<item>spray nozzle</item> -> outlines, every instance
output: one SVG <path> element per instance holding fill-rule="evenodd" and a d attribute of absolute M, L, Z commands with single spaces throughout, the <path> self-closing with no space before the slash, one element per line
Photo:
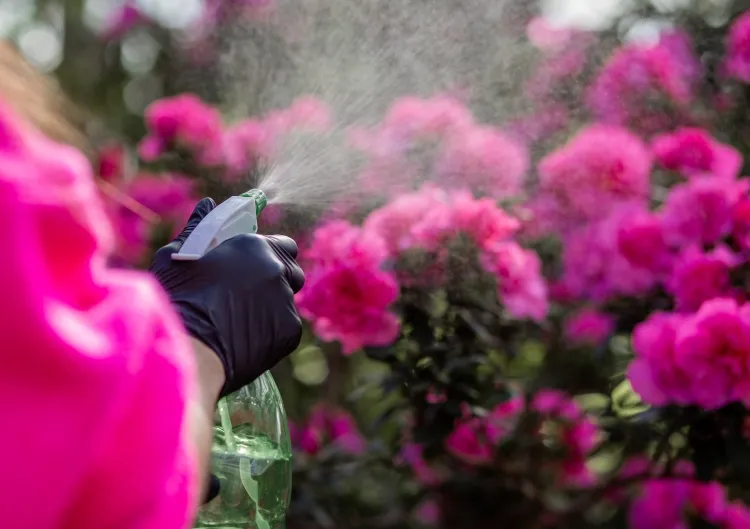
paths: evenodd
<path fill-rule="evenodd" d="M 252 189 L 239 196 L 231 197 L 217 206 L 198 224 L 185 241 L 179 252 L 173 254 L 171 259 L 187 261 L 199 259 L 209 251 L 228 239 L 238 235 L 258 232 L 258 217 L 267 204 L 267 198 L 264 192 L 258 189 Z"/>
<path fill-rule="evenodd" d="M 260 215 L 260 214 L 266 206 L 268 201 L 266 194 L 262 190 L 258 189 L 252 189 L 242 194 L 239 196 L 253 199 L 255 203 L 256 207 L 256 217 Z"/>

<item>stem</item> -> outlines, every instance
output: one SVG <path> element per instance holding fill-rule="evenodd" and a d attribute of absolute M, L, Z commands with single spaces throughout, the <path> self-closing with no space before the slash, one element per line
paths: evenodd
<path fill-rule="evenodd" d="M 341 385 L 343 380 L 345 380 L 346 368 L 346 362 L 341 352 L 341 347 L 337 344 L 327 344 L 323 346 L 323 350 L 326 354 L 329 367 L 329 372 L 324 399 L 327 403 L 334 405 L 338 402 L 341 394 Z"/>

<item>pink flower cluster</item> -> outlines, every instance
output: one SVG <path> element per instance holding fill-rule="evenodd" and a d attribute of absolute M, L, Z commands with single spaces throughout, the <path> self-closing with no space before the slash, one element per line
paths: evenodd
<path fill-rule="evenodd" d="M 674 120 L 688 113 L 695 96 L 695 85 L 701 73 L 701 65 L 694 53 L 689 39 L 685 34 L 673 31 L 664 33 L 656 45 L 629 44 L 617 49 L 587 91 L 587 105 L 599 122 L 615 125 L 631 125 L 647 132 L 657 132 L 670 126 Z M 674 108 L 674 112 L 646 107 L 643 102 L 659 97 L 661 102 Z"/>
<path fill-rule="evenodd" d="M 602 343 L 613 333 L 615 325 L 614 318 L 610 315 L 594 309 L 589 308 L 580 311 L 568 318 L 565 323 L 565 337 L 573 343 L 596 346 Z"/>
<path fill-rule="evenodd" d="M 560 467 L 560 477 L 564 484 L 582 486 L 591 484 L 594 480 L 594 476 L 587 465 L 587 459 L 600 441 L 599 428 L 580 408 L 577 404 L 566 395 L 556 390 L 541 390 L 534 395 L 530 405 L 530 411 L 538 415 L 540 419 L 537 431 L 540 438 L 548 436 L 551 431 L 555 442 L 561 446 L 565 454 L 565 458 Z M 485 465 L 490 463 L 495 456 L 496 447 L 514 434 L 520 416 L 526 411 L 523 398 L 515 397 L 491 409 L 488 414 L 482 417 L 468 417 L 459 421 L 445 442 L 446 450 L 459 460 L 470 465 Z"/>
<path fill-rule="evenodd" d="M 280 141 L 285 135 L 297 130 L 315 133 L 324 131 L 331 126 L 331 118 L 328 108 L 317 99 L 310 97 L 302 97 L 293 102 L 289 107 L 270 112 L 261 118 L 247 118 L 225 129 L 223 140 L 224 162 L 229 178 L 237 178 L 254 166 L 260 160 L 272 159 Z"/>
<path fill-rule="evenodd" d="M 320 338 L 327 341 L 340 341 L 344 354 L 349 354 L 364 346 L 379 346 L 391 344 L 398 337 L 399 325 L 397 318 L 388 309 L 398 298 L 399 286 L 393 274 L 383 270 L 388 251 L 381 238 L 372 232 L 352 225 L 344 221 L 333 221 L 318 228 L 314 233 L 310 247 L 303 252 L 302 257 L 306 272 L 306 286 L 296 297 L 297 306 L 301 315 L 312 322 L 313 329 Z"/>
<path fill-rule="evenodd" d="M 480 264 L 498 280 L 498 296 L 510 314 L 519 318 L 544 319 L 548 309 L 546 285 L 541 274 L 541 263 L 536 253 L 523 248 L 511 239 L 519 226 L 518 221 L 508 215 L 490 198 L 476 199 L 466 191 L 449 192 L 427 184 L 417 192 L 400 195 L 388 204 L 372 212 L 364 222 L 364 229 L 377 235 L 388 244 L 390 255 L 395 258 L 403 251 L 414 248 L 439 254 L 446 242 L 460 234 L 468 236 L 480 251 Z"/>
<path fill-rule="evenodd" d="M 642 295 L 659 285 L 674 296 L 678 311 L 694 311 L 705 301 L 716 296 L 736 296 L 730 285 L 730 271 L 742 262 L 734 252 L 747 250 L 747 180 L 737 178 L 742 160 L 737 150 L 717 141 L 702 129 L 683 129 L 656 137 L 649 150 L 639 139 L 622 129 L 595 125 L 579 133 L 568 145 L 549 155 L 540 164 L 539 195 L 529 204 L 533 217 L 528 229 L 530 233 L 556 232 L 563 242 L 562 262 L 563 272 L 559 286 L 570 298 L 603 302 L 613 297 Z M 688 179 L 670 188 L 659 209 L 650 212 L 648 199 L 651 195 L 651 156 L 665 167 Z M 722 245 L 730 239 L 735 251 Z"/>
<path fill-rule="evenodd" d="M 704 303 L 696 313 L 688 314 L 655 313 L 636 328 L 633 337 L 633 346 L 636 357 L 629 367 L 628 376 L 635 391 L 639 393 L 644 402 L 659 406 L 669 404 L 686 405 L 697 405 L 709 410 L 717 409 L 734 402 L 750 405 L 750 304 L 739 304 L 734 299 L 714 298 Z"/>
<path fill-rule="evenodd" d="M 232 179 L 251 169 L 258 160 L 270 158 L 282 136 L 298 129 L 318 132 L 330 126 L 330 117 L 327 107 L 316 99 L 309 97 L 299 98 L 287 108 L 273 111 L 260 119 L 250 118 L 230 126 L 225 127 L 218 111 L 190 93 L 156 101 L 146 110 L 146 123 L 149 133 L 139 144 L 139 154 L 144 161 L 154 161 L 170 149 L 177 148 L 191 153 L 199 164 L 207 166 L 220 166 L 226 168 L 226 176 Z"/>
<path fill-rule="evenodd" d="M 672 133 L 663 134 L 656 137 L 652 140 L 652 149 L 657 162 L 666 169 L 674 171 L 686 177 L 702 176 L 706 175 L 724 178 L 734 178 L 739 175 L 743 162 L 741 154 L 731 146 L 718 142 L 705 130 L 698 128 L 681 128 Z"/>
<path fill-rule="evenodd" d="M 728 34 L 726 46 L 726 54 L 724 68 L 729 76 L 745 83 L 750 83 L 750 12 L 746 12 L 737 18 L 734 22 Z"/>
<path fill-rule="evenodd" d="M 509 314 L 517 318 L 527 318 L 537 321 L 542 321 L 547 315 L 549 309 L 547 286 L 542 275 L 541 262 L 536 252 L 525 249 L 513 241 L 504 241 L 492 245 L 486 248 L 480 258 L 483 267 L 496 278 L 498 285 L 498 296 Z"/>
<path fill-rule="evenodd" d="M 115 245 L 111 260 L 112 264 L 125 266 L 142 265 L 153 249 L 154 235 L 175 236 L 182 229 L 199 197 L 195 181 L 183 175 L 167 173 L 156 174 L 131 172 L 128 161 L 128 153 L 123 145 L 116 143 L 105 144 L 99 151 L 96 167 L 100 191 L 111 221 L 115 227 Z"/>
<path fill-rule="evenodd" d="M 582 130 L 565 145 L 542 159 L 538 165 L 539 179 L 538 197 L 532 206 L 546 224 L 558 231 L 575 222 L 585 222 L 602 218 L 614 207 L 626 203 L 644 204 L 649 195 L 652 158 L 648 148 L 639 138 L 623 128 L 603 125 L 594 125 Z"/>
<path fill-rule="evenodd" d="M 433 466 L 426 462 L 423 456 L 423 447 L 419 444 L 407 440 L 403 445 L 395 461 L 397 465 L 409 467 L 413 473 L 417 482 L 426 487 L 433 487 L 439 485 L 445 479 L 445 474 Z"/>
<path fill-rule="evenodd" d="M 388 241 L 388 248 L 391 255 L 395 257 L 402 251 L 415 248 L 433 252 L 439 249 L 449 239 L 459 233 L 464 233 L 470 236 L 479 247 L 484 249 L 509 239 L 519 227 L 518 221 L 508 215 L 490 198 L 475 199 L 470 193 L 463 191 L 450 192 L 431 185 L 425 185 L 418 191 L 400 195 L 384 206 L 370 213 L 363 225 L 365 229 L 379 235 L 384 241 Z"/>
<path fill-rule="evenodd" d="M 694 180 L 672 187 L 664 203 L 661 213 L 661 220 L 667 242 L 678 245 L 694 244 L 715 244 L 732 232 L 732 214 L 734 206 L 746 196 L 750 183 L 745 179 L 735 181 L 719 178 L 706 178 Z"/>
<path fill-rule="evenodd" d="M 176 236 L 185 225 L 199 198 L 195 192 L 194 181 L 184 176 L 163 173 L 159 175 L 141 174 L 122 189 L 132 199 L 157 215 L 159 224 L 168 228 L 172 237 Z M 113 221 L 117 229 L 118 245 L 116 255 L 130 262 L 138 262 L 149 250 L 154 230 L 157 226 L 137 214 L 137 212 L 121 205 L 113 212 Z"/>
<path fill-rule="evenodd" d="M 541 272 L 541 262 L 536 253 L 523 248 L 511 239 L 520 224 L 502 210 L 490 199 L 476 199 L 467 192 L 448 192 L 428 184 L 417 192 L 404 194 L 369 215 L 360 228 L 339 220 L 327 222 L 315 231 L 309 248 L 303 252 L 302 258 L 306 265 L 307 284 L 296 300 L 302 316 L 311 321 L 317 335 L 327 341 L 337 340 L 341 343 L 345 354 L 351 353 L 363 346 L 387 345 L 397 338 L 399 327 L 397 318 L 388 310 L 398 297 L 399 285 L 394 274 L 383 269 L 388 262 L 394 262 L 406 250 L 417 249 L 435 254 L 438 265 L 448 242 L 459 234 L 468 236 L 480 251 L 480 265 L 497 279 L 499 298 L 513 317 L 542 320 L 548 311 L 547 290 Z"/>
<path fill-rule="evenodd" d="M 735 296 L 730 284 L 730 271 L 742 262 L 741 257 L 720 243 L 723 238 L 732 234 L 735 227 L 731 221 L 732 212 L 740 203 L 740 195 L 735 193 L 731 200 L 700 201 L 704 185 L 702 181 L 686 184 L 684 190 L 687 198 L 680 207 L 675 207 L 683 190 L 677 185 L 662 211 L 653 213 L 637 208 L 622 208 L 613 212 L 608 218 L 577 230 L 564 239 L 562 285 L 572 298 L 602 302 L 616 296 L 635 296 L 644 294 L 657 285 L 662 285 L 674 298 L 678 311 L 695 311 L 702 302 L 718 295 Z M 719 185 L 714 188 L 723 195 L 733 186 Z M 715 246 L 710 250 L 705 250 L 704 245 Z"/>
<path fill-rule="evenodd" d="M 561 284 L 572 298 L 602 302 L 619 295 L 632 296 L 644 294 L 656 285 L 658 277 L 651 268 L 639 266 L 627 258 L 620 246 L 621 241 L 627 242 L 632 238 L 628 232 L 631 228 L 638 229 L 643 225 L 629 223 L 634 217 L 634 211 L 646 216 L 636 207 L 624 206 L 614 210 L 609 217 L 582 227 L 574 231 L 563 239 L 564 243 L 562 254 L 563 273 Z M 658 260 L 658 254 L 645 256 L 646 247 L 630 248 L 639 259 Z"/>
<path fill-rule="evenodd" d="M 687 477 L 661 478 L 648 480 L 643 486 L 638 497 L 631 504 L 629 512 L 629 525 L 634 529 L 684 529 L 687 525 L 688 516 L 699 518 L 712 524 L 711 526 L 723 529 L 745 529 L 750 526 L 750 511 L 742 503 L 729 503 L 724 487 L 718 482 L 699 482 Z"/>
<path fill-rule="evenodd" d="M 462 462 L 472 465 L 483 465 L 488 464 L 493 460 L 496 446 L 512 434 L 524 408 L 524 403 L 521 398 L 515 397 L 491 409 L 486 416 L 478 417 L 468 415 L 456 423 L 454 429 L 445 441 L 445 449 Z"/>
<path fill-rule="evenodd" d="M 368 160 L 361 176 L 363 184 L 371 190 L 393 192 L 413 188 L 414 184 L 426 180 L 438 183 L 444 187 L 472 188 L 494 197 L 507 197 L 519 194 L 530 163 L 529 154 L 523 145 L 502 131 L 476 122 L 467 107 L 454 98 L 442 96 L 429 99 L 403 97 L 394 103 L 380 124 L 372 130 L 354 130 L 351 135 L 354 147 L 364 152 Z"/>
<path fill-rule="evenodd" d="M 674 297 L 675 309 L 679 312 L 693 312 L 698 310 L 704 302 L 717 297 L 734 297 L 741 300 L 741 291 L 734 289 L 731 284 L 730 273 L 733 268 L 741 263 L 740 258 L 724 246 L 718 246 L 714 250 L 707 252 L 701 250 L 695 246 L 689 246 L 676 259 L 669 275 L 665 281 L 665 289 Z"/>
<path fill-rule="evenodd" d="M 139 144 L 139 154 L 144 161 L 154 161 L 171 148 L 183 149 L 194 155 L 198 163 L 206 165 L 217 165 L 221 160 L 222 119 L 218 111 L 192 94 L 183 94 L 170 98 L 158 100 L 149 106 L 145 114 L 145 118 L 148 134 Z"/>
<path fill-rule="evenodd" d="M 353 417 L 347 412 L 341 409 L 333 408 L 320 404 L 313 409 L 302 425 L 295 425 L 290 422 L 290 434 L 294 447 L 309 455 L 317 455 L 325 446 L 335 446 L 339 451 L 352 455 L 362 455 L 366 449 L 366 441 L 359 431 Z"/>

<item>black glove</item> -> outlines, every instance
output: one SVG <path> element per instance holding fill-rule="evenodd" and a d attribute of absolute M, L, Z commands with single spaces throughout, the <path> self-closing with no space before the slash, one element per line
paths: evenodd
<path fill-rule="evenodd" d="M 170 256 L 179 250 L 191 232 L 216 205 L 212 199 L 204 198 L 196 206 L 184 230 L 173 242 L 157 251 L 150 269 L 168 293 L 181 317 L 188 332 L 215 352 L 223 363 L 226 375 L 222 396 L 230 393 L 253 381 L 295 350 L 301 338 L 301 323 L 294 305 L 294 295 L 304 285 L 304 274 L 296 262 L 297 247 L 294 241 L 284 236 L 239 235 L 224 242 L 197 261 L 175 261 Z"/>

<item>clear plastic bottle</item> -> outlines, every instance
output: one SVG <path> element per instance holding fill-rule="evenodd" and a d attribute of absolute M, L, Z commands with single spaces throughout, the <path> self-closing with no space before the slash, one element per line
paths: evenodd
<path fill-rule="evenodd" d="M 267 372 L 254 382 L 221 400 L 217 409 L 212 456 L 212 467 L 221 484 L 220 495 L 201 508 L 195 527 L 220 529 L 283 529 L 291 495 L 292 477 L 292 451 L 287 418 L 281 397 L 271 372 Z"/>

